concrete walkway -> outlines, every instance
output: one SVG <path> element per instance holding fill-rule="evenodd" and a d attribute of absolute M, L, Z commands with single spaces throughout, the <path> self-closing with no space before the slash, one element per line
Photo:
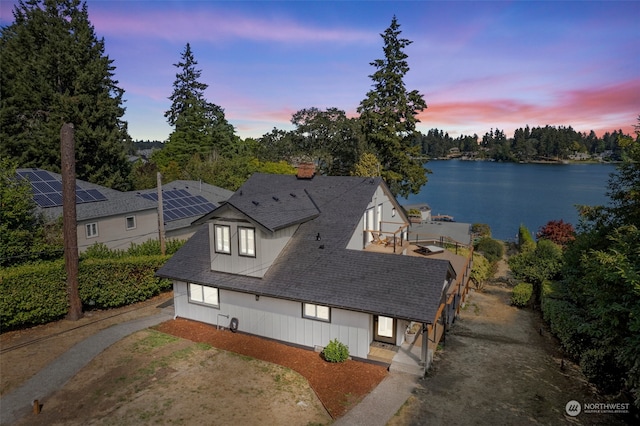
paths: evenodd
<path fill-rule="evenodd" d="M 332 425 L 339 426 L 384 426 L 395 414 L 403 405 L 411 395 L 419 379 L 417 375 L 398 372 L 391 372 L 380 384 L 357 405 L 350 410 L 342 417 L 335 421 Z"/>
<path fill-rule="evenodd" d="M 122 323 L 105 329 L 77 344 L 64 353 L 26 382 L 0 399 L 0 425 L 9 425 L 15 422 L 33 410 L 33 400 L 42 401 L 59 389 L 95 357 L 113 344 L 125 337 L 140 330 L 156 325 L 173 318 L 174 312 L 173 305 L 165 308 L 158 314 Z"/>

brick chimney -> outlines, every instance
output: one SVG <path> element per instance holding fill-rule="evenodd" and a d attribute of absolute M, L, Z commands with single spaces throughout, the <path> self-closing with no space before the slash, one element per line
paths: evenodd
<path fill-rule="evenodd" d="M 315 174 L 315 166 L 314 164 L 309 162 L 304 162 L 306 163 L 301 163 L 298 165 L 297 178 L 300 179 L 312 179 Z"/>

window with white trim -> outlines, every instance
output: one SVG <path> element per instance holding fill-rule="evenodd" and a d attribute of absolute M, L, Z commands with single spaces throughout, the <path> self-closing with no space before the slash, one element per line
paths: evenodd
<path fill-rule="evenodd" d="M 219 307 L 219 299 L 218 288 L 205 286 L 193 283 L 188 283 L 189 302 L 217 307 Z"/>
<path fill-rule="evenodd" d="M 93 238 L 98 236 L 98 225 L 95 221 L 94 223 L 90 223 L 85 225 L 86 233 L 86 238 Z"/>
<path fill-rule="evenodd" d="M 214 225 L 215 233 L 215 252 L 220 253 L 230 254 L 230 226 L 226 225 Z"/>
<path fill-rule="evenodd" d="M 255 257 L 255 228 L 238 227 L 239 243 L 239 255 Z"/>
<path fill-rule="evenodd" d="M 136 220 L 135 216 L 130 216 L 126 217 L 126 228 L 127 230 L 131 230 L 136 228 Z"/>
<path fill-rule="evenodd" d="M 330 308 L 327 306 L 313 304 L 307 303 L 303 303 L 303 317 L 311 319 L 319 320 L 324 321 L 330 321 Z"/>

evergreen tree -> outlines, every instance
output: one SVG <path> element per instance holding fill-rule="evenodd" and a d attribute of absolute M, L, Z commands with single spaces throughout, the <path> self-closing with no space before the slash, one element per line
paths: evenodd
<path fill-rule="evenodd" d="M 122 190 L 130 189 L 129 174 L 131 168 L 125 156 L 130 142 L 126 123 L 122 120 L 125 110 L 122 105 L 124 92 L 113 78 L 115 68 L 112 61 L 104 52 L 104 40 L 98 40 L 89 19 L 86 4 L 76 0 L 27 0 L 18 2 L 13 11 L 15 21 L 0 31 L 0 54 L 2 58 L 2 72 L 0 76 L 0 155 L 14 159 L 20 167 L 39 167 L 56 172 L 60 172 L 60 130 L 63 123 L 70 122 L 75 126 L 76 150 L 76 175 L 81 179 Z"/>
<path fill-rule="evenodd" d="M 223 155 L 233 155 L 238 141 L 233 128 L 226 120 L 223 109 L 219 106 L 208 102 L 203 95 L 208 85 L 199 81 L 202 71 L 196 68 L 197 63 L 188 42 L 179 62 L 173 65 L 179 70 L 173 85 L 173 93 L 169 98 L 172 104 L 169 110 L 164 113 L 168 123 L 174 128 L 164 149 L 154 154 L 153 159 L 164 167 L 170 160 L 175 160 L 182 168 L 195 154 L 206 155 L 213 151 Z"/>
<path fill-rule="evenodd" d="M 420 154 L 420 146 L 412 143 L 416 133 L 417 114 L 427 107 L 422 95 L 416 90 L 407 91 L 403 79 L 409 68 L 403 49 L 413 42 L 400 37 L 400 27 L 394 15 L 390 26 L 381 35 L 384 41 L 384 59 L 378 59 L 370 63 L 376 70 L 370 77 L 373 81 L 373 89 L 368 92 L 358 109 L 366 141 L 375 148 L 383 167 L 382 176 L 394 194 L 407 196 L 411 193 L 418 193 L 420 189 L 427 181 L 426 172 L 421 161 L 416 159 Z"/>

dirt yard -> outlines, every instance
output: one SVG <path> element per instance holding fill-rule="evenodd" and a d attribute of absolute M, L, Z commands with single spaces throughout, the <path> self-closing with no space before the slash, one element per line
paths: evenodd
<path fill-rule="evenodd" d="M 40 415 L 29 415 L 17 424 L 30 425 L 131 425 L 176 424 L 188 425 L 203 424 L 281 424 L 302 425 L 331 423 L 331 418 L 304 378 L 288 368 L 214 348 L 209 345 L 175 337 L 152 329 L 147 329 L 134 334 L 115 344 L 97 357 L 59 391 L 45 401 Z"/>
<path fill-rule="evenodd" d="M 318 353 L 239 333 L 232 333 L 201 323 L 178 319 L 134 334 L 108 348 L 85 367 L 61 389 L 50 397 L 39 402 L 43 403 L 41 414 L 26 416 L 20 424 L 38 425 L 131 424 L 201 424 L 203 417 L 210 424 L 289 424 L 294 425 L 329 424 L 368 394 L 388 374 L 384 366 L 349 360 L 345 363 L 333 364 L 324 361 Z M 3 333 L 0 337 L 2 355 L 0 380 L 3 395 L 18 386 L 80 340 L 117 322 L 158 313 L 157 307 L 172 296 L 168 294 L 142 304 L 116 310 L 89 312 L 79 322 L 61 321 L 25 330 Z"/>
<path fill-rule="evenodd" d="M 535 311 L 510 306 L 511 287 L 505 283 L 508 272 L 503 261 L 494 280 L 486 285 L 482 292 L 471 292 L 465 307 L 451 329 L 441 350 L 437 351 L 433 366 L 403 407 L 390 422 L 388 426 L 421 425 L 516 425 L 531 424 L 550 425 L 563 424 L 586 425 L 621 425 L 626 423 L 614 414 L 583 413 L 573 418 L 565 413 L 566 404 L 573 399 L 579 402 L 608 402 L 605 398 L 598 395 L 583 377 L 576 366 L 563 360 L 557 344 Z"/>

